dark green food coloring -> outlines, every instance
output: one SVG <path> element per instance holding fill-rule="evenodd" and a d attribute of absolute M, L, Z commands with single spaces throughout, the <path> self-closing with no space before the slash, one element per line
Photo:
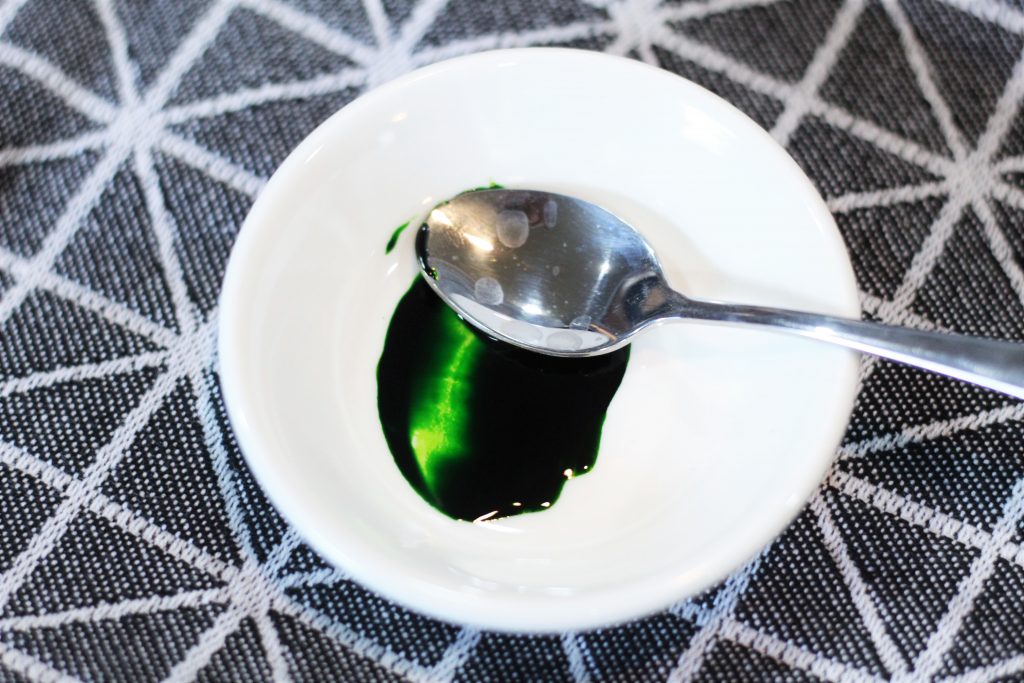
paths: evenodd
<path fill-rule="evenodd" d="M 605 414 L 624 374 L 629 354 L 628 347 L 600 357 L 574 359 L 558 358 L 531 353 L 485 337 L 462 321 L 419 277 L 393 312 L 377 371 L 379 415 L 387 443 L 401 472 L 423 499 L 448 516 L 464 520 L 490 519 L 545 509 L 555 503 L 566 480 L 589 471 L 595 465 Z"/>
<path fill-rule="evenodd" d="M 386 245 L 385 254 L 389 254 L 394 249 L 401 234 L 409 225 L 411 221 L 407 221 L 395 229 L 392 233 Z"/>
<path fill-rule="evenodd" d="M 504 186 L 498 183 L 492 181 L 487 185 L 476 187 L 465 191 L 459 194 L 464 194 L 468 192 L 473 192 L 482 190 L 499 189 L 504 189 Z"/>

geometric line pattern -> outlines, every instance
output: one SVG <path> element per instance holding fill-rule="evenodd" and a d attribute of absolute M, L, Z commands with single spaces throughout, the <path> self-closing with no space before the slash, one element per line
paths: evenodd
<path fill-rule="evenodd" d="M 287 152 L 322 119 L 363 92 L 423 64 L 494 47 L 565 45 L 626 55 L 688 77 L 738 105 L 788 148 L 825 196 L 851 252 L 866 318 L 918 328 L 1024 339 L 1024 9 L 1000 0 L 507 0 L 483 4 L 460 0 L 187 0 L 170 4 L 102 0 L 6 0 L 0 4 L 0 541 L 0 678 L 7 680 L 380 680 L 463 681 L 479 679 L 602 681 L 669 680 L 996 681 L 1024 674 L 1024 404 L 872 358 L 863 360 L 857 407 L 832 469 L 796 523 L 721 586 L 632 625 L 557 637 L 510 637 L 439 623 L 385 602 L 315 556 L 269 505 L 243 464 L 224 416 L 214 352 L 216 301 L 227 253 L 252 199 Z"/>

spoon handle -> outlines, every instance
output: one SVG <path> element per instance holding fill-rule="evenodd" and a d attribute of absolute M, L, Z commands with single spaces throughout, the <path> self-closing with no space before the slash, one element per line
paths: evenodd
<path fill-rule="evenodd" d="M 680 295 L 674 306 L 674 314 L 681 318 L 752 325 L 777 328 L 804 336 L 848 347 L 856 350 L 959 379 L 1024 399 L 1024 344 L 963 335 L 924 331 L 824 315 L 782 309 L 691 300 Z"/>

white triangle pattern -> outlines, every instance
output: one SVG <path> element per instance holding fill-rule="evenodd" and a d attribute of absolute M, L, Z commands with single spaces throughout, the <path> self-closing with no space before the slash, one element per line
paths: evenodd
<path fill-rule="evenodd" d="M 881 0 L 923 94 L 941 128 L 953 158 L 947 158 L 823 100 L 818 93 L 857 26 L 868 0 L 845 0 L 798 83 L 783 82 L 712 47 L 674 32 L 669 24 L 785 0 L 715 0 L 663 3 L 653 0 L 587 0 L 608 18 L 519 33 L 497 33 L 417 50 L 420 41 L 446 6 L 446 0 L 421 0 L 401 25 L 392 26 L 381 0 L 363 0 L 376 44 L 366 44 L 318 17 L 280 0 L 215 0 L 194 24 L 151 86 L 141 92 L 124 31 L 112 0 L 93 0 L 105 30 L 118 81 L 118 102 L 111 102 L 81 86 L 44 58 L 0 40 L 0 64 L 38 82 L 71 108 L 103 128 L 73 139 L 0 151 L 0 167 L 99 151 L 101 159 L 70 197 L 57 224 L 31 259 L 0 249 L 0 266 L 15 282 L 0 294 L 0 325 L 37 289 L 44 289 L 149 339 L 162 350 L 142 357 L 114 359 L 6 382 L 4 393 L 161 363 L 162 374 L 80 476 L 74 477 L 8 443 L 0 443 L 0 461 L 48 485 L 65 497 L 0 578 L 0 611 L 52 551 L 78 514 L 87 509 L 173 557 L 226 582 L 223 589 L 197 590 L 57 613 L 0 619 L 0 633 L 213 604 L 227 606 L 170 672 L 167 680 L 192 680 L 247 618 L 253 620 L 273 679 L 290 680 L 288 658 L 271 616 L 275 611 L 307 625 L 395 675 L 413 680 L 454 681 L 480 641 L 479 633 L 463 628 L 437 663 L 427 666 L 359 634 L 290 598 L 286 589 L 345 581 L 343 573 L 323 569 L 280 576 L 299 540 L 289 531 L 261 561 L 245 524 L 215 408 L 216 397 L 208 372 L 213 360 L 213 314 L 201 315 L 190 299 L 174 243 L 175 227 L 154 172 L 154 149 L 170 155 L 244 194 L 254 195 L 265 181 L 216 153 L 171 133 L 170 125 L 255 107 L 262 103 L 320 95 L 355 86 L 372 87 L 420 65 L 474 50 L 608 37 L 610 53 L 635 54 L 656 65 L 655 45 L 785 105 L 770 133 L 784 145 L 810 115 L 942 178 L 923 184 L 827 198 L 836 213 L 948 195 L 948 200 L 891 299 L 863 298 L 866 311 L 885 321 L 926 328 L 936 326 L 911 310 L 915 297 L 933 270 L 962 213 L 971 208 L 981 220 L 990 249 L 1024 303 L 1024 275 L 990 209 L 992 199 L 1024 209 L 1024 193 L 1001 178 L 1002 171 L 1024 165 L 1024 158 L 994 158 L 1018 114 L 1024 90 L 1024 60 L 1018 62 L 977 145 L 969 145 L 939 91 L 929 60 L 898 0 Z M 180 380 L 189 382 L 241 562 L 237 567 L 172 534 L 102 494 L 102 486 L 144 426 Z M 825 496 L 817 495 L 810 507 L 881 660 L 896 680 L 931 680 L 939 673 L 966 617 L 998 561 L 1024 566 L 1024 549 L 1014 535 L 1024 512 L 1024 479 L 1015 485 L 994 528 L 981 529 L 849 475 L 837 464 L 823 485 L 978 552 L 923 652 L 908 662 L 894 645 L 879 608 L 837 531 Z M 138 177 L 174 306 L 176 329 L 166 329 L 134 311 L 53 272 L 53 265 L 117 172 L 127 165 Z M 233 11 L 241 6 L 356 64 L 336 74 L 227 93 L 199 102 L 167 107 L 180 81 L 215 39 Z M 735 607 L 757 576 L 761 555 L 728 580 L 710 608 L 690 601 L 670 610 L 698 628 L 667 679 L 684 682 L 699 677 L 713 647 L 723 639 L 785 665 L 828 680 L 875 680 L 873 675 L 755 629 L 735 619 Z M 844 446 L 840 457 L 855 458 L 996 423 L 1021 422 L 1024 410 L 1016 405 L 901 430 Z M 994 0 L 946 0 L 948 6 L 1024 36 L 1024 13 Z M 65 680 L 70 676 L 0 637 L 0 664 L 35 680 Z M 584 640 L 568 633 L 561 639 L 572 676 L 579 681 L 591 680 Z M 959 675 L 956 680 L 986 680 L 1024 671 L 1024 659 L 1017 657 Z M 23 0 L 0 3 L 0 36 L 27 3 Z M 862 381 L 869 377 L 877 363 L 865 362 Z"/>

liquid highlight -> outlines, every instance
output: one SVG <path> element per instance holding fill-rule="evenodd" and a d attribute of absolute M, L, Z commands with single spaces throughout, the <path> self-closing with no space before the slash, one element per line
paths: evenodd
<path fill-rule="evenodd" d="M 594 468 L 606 411 L 624 375 L 629 355 L 628 347 L 594 358 L 556 358 L 528 352 L 488 338 L 466 324 L 418 277 L 394 310 L 377 370 L 378 412 L 386 440 L 399 470 L 424 500 L 448 516 L 463 520 L 482 520 L 544 510 L 556 502 L 565 482 Z"/>

